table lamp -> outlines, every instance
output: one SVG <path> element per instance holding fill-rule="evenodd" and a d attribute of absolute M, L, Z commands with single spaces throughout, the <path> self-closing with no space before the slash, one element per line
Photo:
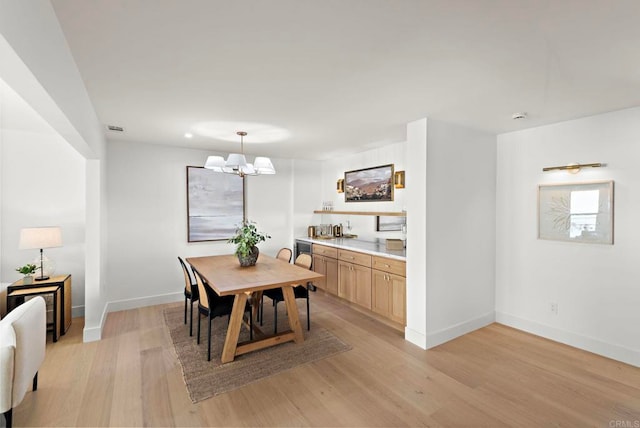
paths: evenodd
<path fill-rule="evenodd" d="M 40 276 L 35 278 L 35 281 L 41 281 L 49 279 L 49 276 L 44 276 L 43 263 L 43 249 L 46 248 L 62 247 L 61 231 L 60 227 L 38 227 L 34 228 L 22 228 L 20 234 L 19 249 L 40 249 Z"/>

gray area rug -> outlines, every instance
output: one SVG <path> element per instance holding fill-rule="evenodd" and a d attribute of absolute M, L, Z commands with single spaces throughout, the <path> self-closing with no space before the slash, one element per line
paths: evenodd
<path fill-rule="evenodd" d="M 207 320 L 203 317 L 201 323 L 201 342 L 198 346 L 196 342 L 197 327 L 196 309 L 194 304 L 194 336 L 189 337 L 189 325 L 184 324 L 184 306 L 171 307 L 164 310 L 165 323 L 168 327 L 175 351 L 182 368 L 184 380 L 191 399 L 195 403 L 219 394 L 233 390 L 303 364 L 311 362 L 351 349 L 350 345 L 346 344 L 327 330 L 312 323 L 311 330 L 306 330 L 306 310 L 299 311 L 305 337 L 304 343 L 298 344 L 289 342 L 239 356 L 233 362 L 222 364 L 220 360 L 228 323 L 227 317 L 214 318 L 212 326 L 212 352 L 211 361 L 207 361 Z M 260 328 L 266 333 L 273 333 L 273 309 L 269 301 L 265 299 L 265 310 L 264 325 Z M 288 328 L 287 319 L 283 302 L 278 307 L 278 331 L 283 331 Z M 248 329 L 243 326 L 239 342 L 249 339 Z"/>

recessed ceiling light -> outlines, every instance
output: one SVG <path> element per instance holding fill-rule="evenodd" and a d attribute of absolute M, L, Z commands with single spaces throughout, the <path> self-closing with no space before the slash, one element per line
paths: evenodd
<path fill-rule="evenodd" d="M 517 112 L 519 113 L 515 113 L 512 115 L 512 119 L 515 120 L 523 119 L 527 118 L 527 113 L 525 112 Z"/>
<path fill-rule="evenodd" d="M 193 134 L 187 132 L 187 133 L 184 134 L 184 137 L 188 139 L 191 139 L 193 136 Z"/>

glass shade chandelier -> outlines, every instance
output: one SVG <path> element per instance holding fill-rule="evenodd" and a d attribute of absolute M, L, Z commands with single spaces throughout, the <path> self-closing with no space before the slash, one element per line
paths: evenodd
<path fill-rule="evenodd" d="M 244 155 L 243 138 L 248 134 L 242 130 L 235 133 L 241 137 L 241 149 L 240 153 L 230 153 L 226 161 L 222 156 L 209 156 L 204 166 L 204 168 L 219 172 L 238 175 L 242 177 L 249 175 L 268 175 L 277 173 L 271 161 L 268 157 L 256 157 L 253 164 L 247 162 Z"/>

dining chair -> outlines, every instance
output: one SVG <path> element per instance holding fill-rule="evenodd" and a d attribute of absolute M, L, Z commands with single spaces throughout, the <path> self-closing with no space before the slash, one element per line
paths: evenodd
<path fill-rule="evenodd" d="M 189 269 L 184 261 L 181 257 L 177 257 L 180 263 L 183 271 L 185 283 L 184 292 L 185 299 L 184 310 L 184 323 L 187 324 L 187 301 L 190 300 L 190 320 L 189 335 L 193 337 L 193 307 L 194 301 L 199 300 L 199 294 L 197 285 L 192 278 L 192 274 L 189 273 Z"/>
<path fill-rule="evenodd" d="M 287 262 L 288 263 L 290 263 L 292 258 L 292 250 L 288 248 L 284 247 L 277 252 L 276 258 Z"/>
<path fill-rule="evenodd" d="M 276 258 L 283 261 L 287 263 L 291 263 L 292 254 L 293 254 L 291 249 L 284 247 L 277 252 Z M 258 314 L 257 314 L 262 326 L 263 312 L 263 307 L 264 297 L 265 296 L 261 295 L 260 300 L 260 304 L 258 308 Z"/>
<path fill-rule="evenodd" d="M 274 334 L 277 334 L 277 306 L 278 302 L 284 301 L 284 296 L 281 288 L 271 289 L 263 291 L 263 297 L 266 296 L 272 300 L 274 309 Z M 306 298 L 307 316 L 307 330 L 310 330 L 310 312 L 309 295 L 310 281 L 305 285 L 298 285 L 293 288 L 295 298 Z M 296 265 L 310 270 L 312 266 L 312 257 L 308 254 L 300 254 L 296 259 L 294 263 Z M 260 320 L 261 326 L 263 319 L 262 320 L 263 313 L 262 302 L 261 301 Z"/>
<path fill-rule="evenodd" d="M 208 317 L 208 343 L 207 360 L 211 361 L 211 338 L 212 320 L 217 317 L 226 316 L 230 317 L 232 311 L 234 300 L 234 296 L 219 296 L 202 278 L 197 270 L 193 269 L 194 274 L 196 281 L 199 294 L 198 306 L 199 312 L 198 317 L 197 340 L 197 344 L 200 344 L 201 316 L 204 315 Z M 250 335 L 250 339 L 253 339 L 253 319 L 251 311 L 251 306 L 248 302 L 245 306 L 245 312 L 249 312 L 250 328 L 249 326 Z"/>

